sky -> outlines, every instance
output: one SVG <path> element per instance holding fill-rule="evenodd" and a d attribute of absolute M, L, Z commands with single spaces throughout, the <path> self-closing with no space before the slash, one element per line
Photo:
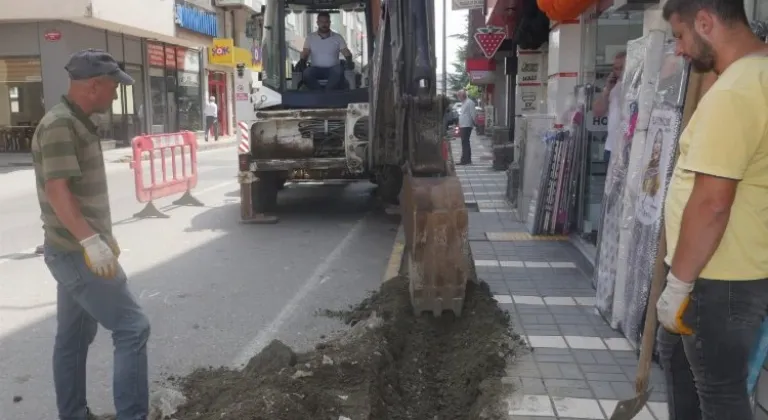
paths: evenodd
<path fill-rule="evenodd" d="M 459 40 L 450 38 L 450 35 L 465 31 L 465 19 L 467 15 L 467 10 L 457 11 L 451 10 L 451 0 L 445 0 L 448 8 L 446 21 L 448 26 L 446 31 L 448 36 L 447 49 L 447 65 L 448 73 L 452 72 L 453 66 L 450 64 L 455 61 L 456 54 Z M 435 26 L 437 33 L 436 39 L 437 69 L 439 75 L 442 71 L 442 50 L 443 46 L 442 33 L 443 22 L 442 15 L 443 0 L 435 0 Z"/>

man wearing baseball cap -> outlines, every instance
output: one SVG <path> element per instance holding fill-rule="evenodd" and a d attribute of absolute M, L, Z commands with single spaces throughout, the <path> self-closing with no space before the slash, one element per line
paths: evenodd
<path fill-rule="evenodd" d="M 70 77 L 70 86 L 66 95 L 41 120 L 33 137 L 32 150 L 44 232 L 44 260 L 57 284 L 57 328 L 53 359 L 54 383 L 60 420 L 89 420 L 95 418 L 89 411 L 86 396 L 86 362 L 88 349 L 95 337 L 99 323 L 111 332 L 114 345 L 114 368 L 113 389 L 117 420 L 146 420 L 148 413 L 148 375 L 146 346 L 150 330 L 149 321 L 128 289 L 126 275 L 118 261 L 120 250 L 112 232 L 112 224 L 103 156 L 97 128 L 89 117 L 110 110 L 119 84 L 133 85 L 134 80 L 120 68 L 119 63 L 105 51 L 90 49 L 74 53 L 65 67 Z"/>

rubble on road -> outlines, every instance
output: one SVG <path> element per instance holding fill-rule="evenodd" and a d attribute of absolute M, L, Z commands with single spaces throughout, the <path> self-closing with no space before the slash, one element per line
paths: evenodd
<path fill-rule="evenodd" d="M 479 419 L 498 420 L 508 418 L 501 381 L 507 360 L 522 343 L 510 330 L 508 315 L 498 307 L 485 283 L 468 282 L 463 316 L 455 319 L 450 313 L 437 318 L 427 315 L 415 317 L 411 309 L 407 278 L 395 278 L 385 283 L 379 291 L 348 311 L 328 313 L 342 318 L 351 328 L 338 336 L 318 344 L 313 351 L 297 354 L 280 341 L 273 341 L 257 355 L 240 371 L 221 368 L 202 369 L 176 381 L 187 400 L 172 418 L 187 420 L 407 420 L 411 419 L 462 420 Z"/>

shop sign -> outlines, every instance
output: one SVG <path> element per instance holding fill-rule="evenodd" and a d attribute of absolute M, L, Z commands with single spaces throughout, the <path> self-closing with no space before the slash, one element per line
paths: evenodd
<path fill-rule="evenodd" d="M 200 87 L 199 75 L 198 73 L 186 72 L 180 72 L 178 80 L 180 86 L 189 87 Z"/>
<path fill-rule="evenodd" d="M 541 84 L 543 81 L 541 75 L 542 54 L 525 54 L 518 57 L 518 71 L 517 80 L 518 84 Z"/>
<path fill-rule="evenodd" d="M 252 53 L 252 63 L 251 63 L 254 70 L 255 71 L 261 71 L 262 65 L 262 60 L 261 47 L 259 46 L 253 46 L 251 53 Z"/>
<path fill-rule="evenodd" d="M 158 67 L 165 68 L 165 53 L 163 45 L 147 43 L 148 65 L 154 67 Z"/>
<path fill-rule="evenodd" d="M 175 47 L 171 46 L 165 46 L 165 67 L 168 69 L 177 69 L 177 60 Z"/>
<path fill-rule="evenodd" d="M 182 4 L 175 4 L 175 23 L 180 27 L 184 29 L 214 37 L 218 36 L 218 20 L 215 13 L 208 12 Z"/>
<path fill-rule="evenodd" d="M 452 10 L 456 11 L 459 10 L 482 9 L 484 6 L 484 0 L 452 0 Z"/>
<path fill-rule="evenodd" d="M 44 38 L 48 41 L 54 42 L 58 41 L 62 38 L 62 34 L 60 31 L 56 30 L 49 30 L 44 33 Z"/>
<path fill-rule="evenodd" d="M 519 105 L 520 113 L 534 113 L 538 112 L 539 108 L 539 95 L 540 87 L 530 87 L 526 88 L 520 88 L 520 93 L 519 97 L 520 101 Z"/>
<path fill-rule="evenodd" d="M 476 42 L 485 56 L 490 59 L 494 56 L 506 38 L 506 29 L 502 27 L 488 26 L 489 27 L 478 28 L 474 36 Z"/>
<path fill-rule="evenodd" d="M 495 77 L 495 72 L 487 70 L 470 70 L 468 73 L 470 77 L 470 83 L 477 85 L 484 85 L 493 84 Z"/>
<path fill-rule="evenodd" d="M 209 61 L 211 64 L 226 65 L 234 65 L 235 63 L 234 40 L 230 38 L 215 38 L 209 50 Z"/>
<path fill-rule="evenodd" d="M 606 116 L 599 117 L 594 115 L 595 114 L 591 111 L 586 114 L 586 118 L 585 125 L 588 131 L 593 132 L 606 132 L 608 125 L 608 117 Z"/>
<path fill-rule="evenodd" d="M 177 52 L 177 61 L 179 64 L 179 69 L 190 72 L 194 72 L 196 73 L 200 71 L 200 60 L 199 51 L 195 49 L 183 49 L 183 55 L 181 52 Z"/>

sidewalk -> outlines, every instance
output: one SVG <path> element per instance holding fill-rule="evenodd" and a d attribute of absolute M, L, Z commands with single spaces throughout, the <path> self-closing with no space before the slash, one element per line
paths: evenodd
<path fill-rule="evenodd" d="M 491 170 L 490 141 L 475 135 L 472 140 L 473 165 L 455 167 L 462 184 L 469 213 L 469 240 L 478 278 L 488 283 L 501 307 L 510 313 L 515 330 L 523 336 L 531 347 L 531 351 L 518 356 L 514 364 L 508 367 L 506 381 L 517 390 L 510 398 L 510 417 L 517 420 L 568 419 L 608 419 L 618 400 L 635 397 L 634 386 L 637 354 L 622 335 L 610 328 L 595 308 L 595 291 L 591 285 L 592 267 L 578 250 L 564 237 L 539 238 L 530 236 L 523 224 L 516 221 L 505 198 L 506 172 Z M 667 420 L 664 379 L 660 370 L 655 364 L 650 381 L 654 391 L 647 406 L 635 420 Z M 458 162 L 461 153 L 459 142 L 452 144 L 454 161 Z"/>
<path fill-rule="evenodd" d="M 15 170 L 28 169 L 32 167 L 32 157 L 30 153 L 0 153 L 0 173 L 4 173 L 10 170 Z M 236 136 L 221 136 L 217 142 L 210 138 L 209 142 L 205 142 L 202 134 L 198 134 L 198 151 L 203 151 L 229 147 L 235 145 L 237 142 Z M 104 157 L 106 163 L 117 163 L 130 162 L 132 155 L 131 148 L 127 147 L 122 147 L 103 151 Z"/>

